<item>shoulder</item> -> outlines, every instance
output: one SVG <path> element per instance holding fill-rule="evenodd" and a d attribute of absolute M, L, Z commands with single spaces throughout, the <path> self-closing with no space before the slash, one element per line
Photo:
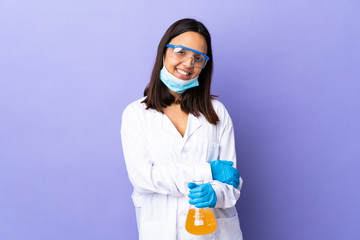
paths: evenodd
<path fill-rule="evenodd" d="M 223 103 L 218 100 L 219 99 L 212 99 L 212 104 L 215 111 L 219 117 L 221 119 L 225 117 L 229 117 L 227 116 L 229 115 L 227 110 Z"/>
<path fill-rule="evenodd" d="M 213 106 L 215 111 L 220 110 L 226 109 L 223 103 L 221 102 L 217 99 L 212 99 L 211 102 Z"/>
<path fill-rule="evenodd" d="M 232 126 L 232 120 L 226 108 L 223 103 L 216 99 L 213 99 L 212 102 L 213 107 L 215 111 L 219 118 L 218 128 L 224 128 L 230 126 Z"/>
<path fill-rule="evenodd" d="M 141 114 L 145 113 L 146 109 L 146 104 L 141 102 L 146 98 L 144 97 L 139 99 L 135 101 L 134 101 L 128 105 L 127 105 L 122 114 L 122 118 L 129 118 L 137 116 L 140 114 Z"/>

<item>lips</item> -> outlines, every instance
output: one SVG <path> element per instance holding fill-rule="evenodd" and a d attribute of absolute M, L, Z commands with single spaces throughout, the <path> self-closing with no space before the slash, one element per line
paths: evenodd
<path fill-rule="evenodd" d="M 186 80 L 190 79 L 190 75 L 191 73 L 187 71 L 180 69 L 176 68 L 175 71 L 176 75 L 181 79 Z"/>
<path fill-rule="evenodd" d="M 187 76 L 190 74 L 190 73 L 180 69 L 176 69 L 176 71 L 182 75 Z"/>

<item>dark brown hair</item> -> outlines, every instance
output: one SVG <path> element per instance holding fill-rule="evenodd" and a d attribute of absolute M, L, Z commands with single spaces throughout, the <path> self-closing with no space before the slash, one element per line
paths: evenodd
<path fill-rule="evenodd" d="M 218 96 L 211 95 L 210 92 L 213 64 L 211 42 L 211 38 L 209 33 L 205 26 L 200 22 L 193 19 L 186 18 L 177 21 L 168 28 L 161 40 L 158 47 L 157 54 L 150 81 L 144 91 L 144 96 L 147 96 L 143 101 L 146 105 L 147 109 L 151 108 L 163 113 L 163 109 L 175 102 L 175 99 L 168 90 L 168 88 L 160 81 L 160 72 L 163 67 L 163 59 L 166 49 L 166 45 L 175 37 L 183 33 L 191 31 L 199 33 L 205 38 L 207 45 L 207 55 L 210 58 L 205 66 L 202 70 L 198 78 L 199 86 L 186 90 L 181 96 L 181 101 L 180 105 L 182 110 L 186 113 L 191 113 L 197 117 L 199 117 L 200 113 L 204 115 L 208 122 L 215 125 L 220 121 L 212 105 L 211 100 Z"/>

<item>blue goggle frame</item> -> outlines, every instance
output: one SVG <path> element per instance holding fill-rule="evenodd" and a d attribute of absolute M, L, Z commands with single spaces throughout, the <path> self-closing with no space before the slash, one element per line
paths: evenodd
<path fill-rule="evenodd" d="M 205 57 L 207 60 L 207 62 L 210 58 L 206 55 L 196 50 L 182 46 L 178 45 L 175 45 L 167 44 L 166 47 L 179 48 L 181 48 L 186 49 L 199 54 Z"/>

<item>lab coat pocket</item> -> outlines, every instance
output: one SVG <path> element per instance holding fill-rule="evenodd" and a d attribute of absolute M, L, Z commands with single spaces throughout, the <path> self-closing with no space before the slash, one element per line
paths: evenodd
<path fill-rule="evenodd" d="M 215 231 L 215 239 L 228 240 L 241 240 L 243 239 L 242 234 L 239 223 L 238 215 L 236 214 L 235 216 L 227 218 L 218 218 L 216 219 L 217 223 L 217 228 Z"/>
<path fill-rule="evenodd" d="M 213 161 L 218 160 L 219 156 L 219 144 L 217 143 L 210 143 L 208 147 L 207 156 L 207 157 L 206 161 L 209 162 Z"/>

